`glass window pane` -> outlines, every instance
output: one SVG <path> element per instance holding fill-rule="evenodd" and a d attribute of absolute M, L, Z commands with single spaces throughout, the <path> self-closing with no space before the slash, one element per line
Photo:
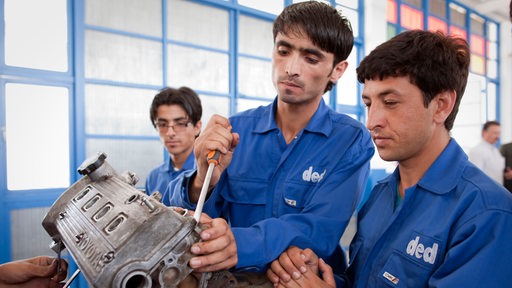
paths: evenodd
<path fill-rule="evenodd" d="M 342 15 L 344 15 L 350 21 L 353 32 L 354 37 L 359 37 L 359 17 L 358 12 L 350 9 L 343 9 L 342 11 Z"/>
<path fill-rule="evenodd" d="M 435 17 L 431 16 L 429 16 L 428 19 L 428 29 L 431 31 L 440 31 L 444 33 L 447 33 L 448 31 L 448 27 L 446 22 L 445 21 Z"/>
<path fill-rule="evenodd" d="M 449 3 L 450 11 L 450 19 L 452 24 L 456 24 L 461 27 L 466 27 L 466 18 L 465 20 L 466 13 L 466 9 L 463 8 L 453 3 Z"/>
<path fill-rule="evenodd" d="M 387 27 L 387 39 L 389 39 L 393 37 L 397 34 L 397 28 L 395 26 L 388 24 Z"/>
<path fill-rule="evenodd" d="M 497 101 L 496 102 L 497 97 L 496 90 L 496 85 L 492 83 L 488 83 L 487 96 L 487 105 L 488 103 L 487 110 L 487 119 L 491 120 L 496 119 Z"/>
<path fill-rule="evenodd" d="M 358 1 L 350 0 L 339 0 L 335 2 L 339 4 L 340 4 L 349 8 L 357 10 L 359 8 Z"/>
<path fill-rule="evenodd" d="M 498 77 L 498 72 L 497 61 L 493 60 L 488 60 L 487 63 L 487 76 L 494 79 Z"/>
<path fill-rule="evenodd" d="M 402 4 L 400 14 L 401 12 L 401 26 L 402 26 L 407 29 L 423 29 L 423 12 L 421 11 Z"/>
<path fill-rule="evenodd" d="M 85 20 L 86 24 L 106 27 L 118 30 L 144 34 L 157 37 L 162 37 L 162 15 L 161 0 L 111 0 L 107 1 L 101 0 L 86 0 L 85 3 Z"/>
<path fill-rule="evenodd" d="M 485 72 L 485 60 L 483 57 L 473 54 L 471 54 L 470 67 L 470 71 L 475 72 L 473 73 L 484 74 Z"/>
<path fill-rule="evenodd" d="M 69 111 L 68 88 L 58 87 L 8 83 L 6 87 L 6 124 L 7 170 L 7 184 L 9 190 L 16 190 L 69 187 L 70 178 L 69 125 Z M 34 146 L 37 142 L 36 151 Z"/>
<path fill-rule="evenodd" d="M 418 7 L 416 8 L 421 8 L 422 6 L 422 0 L 402 0 L 403 3 L 407 3 L 411 5 Z"/>
<path fill-rule="evenodd" d="M 498 37 L 498 33 L 497 26 L 496 24 L 491 22 L 486 22 L 488 23 L 487 26 L 488 30 L 487 31 L 487 36 L 488 40 L 493 42 L 497 42 Z"/>
<path fill-rule="evenodd" d="M 148 84 L 162 86 L 162 43 L 148 40 L 88 30 L 85 34 L 85 77 L 90 78 L 133 83 Z"/>
<path fill-rule="evenodd" d="M 429 6 L 429 11 L 433 14 L 444 19 L 446 19 L 446 0 L 430 0 L 429 2 L 428 0 Z"/>
<path fill-rule="evenodd" d="M 471 32 L 483 36 L 484 34 L 484 26 L 485 20 L 477 15 L 473 14 L 470 14 L 471 28 Z"/>
<path fill-rule="evenodd" d="M 356 45 L 347 60 L 349 64 L 346 70 L 342 76 L 338 81 L 338 84 L 336 85 L 337 99 L 338 104 L 357 105 L 357 102 L 360 95 L 357 94 L 357 85 L 358 85 L 356 69 L 357 65 L 357 61 L 356 57 L 357 51 L 357 47 Z"/>
<path fill-rule="evenodd" d="M 229 98 L 225 97 L 220 97 L 207 95 L 199 95 L 200 97 L 203 110 L 202 120 L 204 128 L 208 122 L 213 114 L 218 114 L 227 117 L 229 116 L 230 106 L 230 102 Z"/>
<path fill-rule="evenodd" d="M 157 91 L 132 88 L 97 85 L 85 85 L 85 95 L 86 133 L 91 134 L 133 135 L 145 135 L 154 136 L 158 135 L 151 124 L 149 117 L 149 111 L 152 100 Z"/>
<path fill-rule="evenodd" d="M 497 44 L 494 42 L 487 42 L 487 57 L 490 59 L 496 60 L 497 58 Z"/>
<path fill-rule="evenodd" d="M 283 5 L 284 2 L 281 0 L 238 0 L 238 3 L 245 6 L 262 11 L 273 14 L 277 15 L 278 14 L 282 11 L 284 6 Z"/>
<path fill-rule="evenodd" d="M 450 32 L 449 34 L 460 37 L 466 40 L 467 40 L 467 33 L 465 29 L 460 28 L 456 26 L 451 25 L 450 28 Z"/>
<path fill-rule="evenodd" d="M 395 0 L 387 0 L 387 21 L 393 23 L 393 24 L 397 24 L 397 5 Z"/>
<path fill-rule="evenodd" d="M 197 4 L 190 1 L 176 0 L 168 0 L 167 19 L 167 26 L 169 38 L 176 40 L 220 49 L 227 50 L 229 45 L 229 14 L 227 11 L 215 8 L 205 5 Z"/>
<path fill-rule="evenodd" d="M 249 96 L 260 97 L 272 99 L 277 95 L 271 79 L 272 64 L 268 61 L 264 61 L 243 57 L 239 57 L 238 66 L 238 88 L 240 93 Z"/>
<path fill-rule="evenodd" d="M 35 208 L 11 210 L 10 215 L 11 222 L 10 224 L 11 228 L 10 235 L 12 256 L 13 260 L 17 260 L 31 258 L 37 255 L 55 255 L 54 251 L 50 249 L 49 245 L 52 241 L 51 238 L 41 226 L 41 221 L 46 215 L 50 207 L 44 207 L 42 208 Z"/>
<path fill-rule="evenodd" d="M 144 187 L 146 177 L 149 172 L 163 162 L 163 146 L 159 140 L 144 140 L 114 139 L 88 139 L 86 142 L 86 159 L 100 152 L 105 152 L 107 156 L 107 160 L 112 167 L 120 174 L 126 171 L 134 172 L 139 179 L 135 187 Z"/>
<path fill-rule="evenodd" d="M 473 34 L 471 34 L 470 39 L 470 44 L 471 52 L 480 55 L 485 55 L 485 40 L 483 37 Z"/>
<path fill-rule="evenodd" d="M 5 61 L 6 65 L 62 72 L 68 72 L 68 44 L 67 0 L 48 0 L 44 1 L 36 0 L 4 0 L 5 18 Z"/>
<path fill-rule="evenodd" d="M 273 48 L 273 43 L 272 22 L 260 20 L 252 17 L 241 15 L 239 19 L 238 39 L 239 53 L 254 55 L 271 59 Z"/>
<path fill-rule="evenodd" d="M 169 55 L 168 63 L 169 71 L 167 80 L 170 86 L 187 86 L 195 90 L 202 90 L 228 94 L 229 88 L 229 82 L 228 55 L 226 54 L 175 45 L 168 45 Z"/>

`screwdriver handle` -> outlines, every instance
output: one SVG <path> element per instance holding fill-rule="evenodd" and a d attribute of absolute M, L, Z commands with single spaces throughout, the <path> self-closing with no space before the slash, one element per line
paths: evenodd
<path fill-rule="evenodd" d="M 194 214 L 194 218 L 198 224 L 200 222 L 200 218 L 208 189 L 212 174 L 215 166 L 219 164 L 220 154 L 219 150 L 211 150 L 207 155 L 207 161 L 209 165 L 205 179 L 202 187 Z"/>
<path fill-rule="evenodd" d="M 207 155 L 207 160 L 208 164 L 212 164 L 213 163 L 216 167 L 219 163 L 220 159 L 220 152 L 217 150 L 211 150 Z"/>

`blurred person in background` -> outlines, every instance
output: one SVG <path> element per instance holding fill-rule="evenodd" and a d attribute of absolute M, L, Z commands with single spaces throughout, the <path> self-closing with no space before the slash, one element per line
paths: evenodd
<path fill-rule="evenodd" d="M 149 196 L 156 191 L 164 194 L 169 182 L 185 170 L 196 168 L 194 154 L 193 152 L 194 142 L 201 130 L 201 124 L 202 108 L 199 96 L 191 89 L 187 87 L 173 88 L 168 87 L 161 90 L 154 98 L 150 107 L 150 119 L 152 124 L 158 132 L 162 143 L 169 155 L 161 165 L 153 169 L 146 178 L 145 191 Z"/>
<path fill-rule="evenodd" d="M 482 139 L 479 144 L 471 149 L 468 154 L 469 160 L 495 181 L 503 185 L 503 181 L 505 165 L 505 160 L 496 145 L 500 137 L 501 131 L 500 123 L 496 121 L 486 121 L 482 127 L 481 135 Z"/>

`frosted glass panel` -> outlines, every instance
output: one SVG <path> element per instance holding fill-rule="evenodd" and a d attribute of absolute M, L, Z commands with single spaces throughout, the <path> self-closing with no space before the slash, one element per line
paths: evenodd
<path fill-rule="evenodd" d="M 357 92 L 357 85 L 358 85 L 356 69 L 357 65 L 356 56 L 357 52 L 357 48 L 355 46 L 347 60 L 349 64 L 346 70 L 342 76 L 338 81 L 336 85 L 337 100 L 338 104 L 357 105 L 359 96 Z"/>
<path fill-rule="evenodd" d="M 169 45 L 169 59 L 168 63 L 169 71 L 167 80 L 170 86 L 187 86 L 195 90 L 203 90 L 222 93 L 228 93 L 229 89 L 228 80 L 229 73 L 228 64 L 228 55 L 204 50 L 185 47 L 174 45 Z"/>
<path fill-rule="evenodd" d="M 86 132 L 90 134 L 138 135 L 158 135 L 151 123 L 149 116 L 149 111 L 152 100 L 157 91 L 132 88 L 97 85 L 85 85 Z"/>
<path fill-rule="evenodd" d="M 278 14 L 283 10 L 283 1 L 281 0 L 238 0 L 238 3 L 245 6 L 266 12 L 277 15 Z"/>
<path fill-rule="evenodd" d="M 238 86 L 240 93 L 249 96 L 268 98 L 273 99 L 276 95 L 276 91 L 272 83 L 271 74 L 272 65 L 271 62 L 239 57 L 238 66 L 239 64 L 238 73 L 238 80 L 239 78 Z"/>
<path fill-rule="evenodd" d="M 487 76 L 491 78 L 497 78 L 498 74 L 498 72 L 497 61 L 492 60 L 488 60 L 490 61 L 487 61 Z"/>
<path fill-rule="evenodd" d="M 498 39 L 498 30 L 497 25 L 491 22 L 488 22 L 487 27 L 487 36 L 489 40 L 489 41 L 496 42 Z"/>
<path fill-rule="evenodd" d="M 105 152 L 107 156 L 107 161 L 118 173 L 122 173 L 126 171 L 134 172 L 139 179 L 139 180 L 135 187 L 144 187 L 146 176 L 152 169 L 163 163 L 163 146 L 159 140 L 135 140 L 95 139 L 88 139 L 86 142 L 86 159 L 100 152 Z"/>
<path fill-rule="evenodd" d="M 55 252 L 48 247 L 52 242 L 51 238 L 44 229 L 41 224 L 44 217 L 49 209 L 49 207 L 45 207 L 43 208 L 35 208 L 16 210 L 12 210 L 10 213 L 11 223 L 11 251 L 13 260 L 17 260 L 21 259 L 30 258 L 40 255 L 56 256 Z"/>
<path fill-rule="evenodd" d="M 168 34 L 171 39 L 220 49 L 227 50 L 229 45 L 229 15 L 227 11 L 209 6 L 196 4 L 190 1 L 176 0 L 168 0 L 168 15 L 167 24 Z"/>
<path fill-rule="evenodd" d="M 353 9 L 357 9 L 358 7 L 358 1 L 350 0 L 337 0 L 336 2 L 345 6 L 349 7 Z"/>
<path fill-rule="evenodd" d="M 57 87 L 21 84 L 6 84 L 6 127 L 7 161 L 7 184 L 9 190 L 37 189 L 65 187 L 69 187 L 69 116 L 68 89 L 61 87 Z"/>
<path fill-rule="evenodd" d="M 262 57 L 270 58 L 272 57 L 273 45 L 272 22 L 257 19 L 241 15 L 239 19 L 239 29 L 238 36 L 239 44 L 239 53 L 254 55 Z"/>
<path fill-rule="evenodd" d="M 345 8 L 339 7 L 338 6 L 338 10 L 340 10 L 343 12 L 341 14 L 347 18 L 350 21 L 353 32 L 354 37 L 359 37 L 359 24 L 358 22 L 359 16 L 357 12 L 357 11 Z"/>
<path fill-rule="evenodd" d="M 203 125 L 203 129 L 210 119 L 213 114 L 218 114 L 228 118 L 229 114 L 229 107 L 230 103 L 228 98 L 226 97 L 206 96 L 200 95 L 203 111 L 202 119 Z"/>
<path fill-rule="evenodd" d="M 162 86 L 162 44 L 158 42 L 94 31 L 86 31 L 85 38 L 85 77 L 91 78 L 133 83 L 150 84 Z"/>
<path fill-rule="evenodd" d="M 68 71 L 68 30 L 66 0 L 4 0 L 5 17 L 5 61 L 6 65 L 62 72 Z"/>
<path fill-rule="evenodd" d="M 86 0 L 85 3 L 85 20 L 86 24 L 106 27 L 114 29 L 149 35 L 158 37 L 162 37 L 162 15 L 161 0 L 146 0 L 142 1 L 138 0 Z"/>
<path fill-rule="evenodd" d="M 487 88 L 487 119 L 489 120 L 493 120 L 497 119 L 496 116 L 497 104 L 496 85 L 492 83 L 489 83 Z"/>

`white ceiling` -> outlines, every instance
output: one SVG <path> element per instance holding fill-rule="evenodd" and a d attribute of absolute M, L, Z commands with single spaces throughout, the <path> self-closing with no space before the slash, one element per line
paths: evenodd
<path fill-rule="evenodd" d="M 505 21 L 509 21 L 509 10 L 510 0 L 456 0 L 459 2 L 473 9 L 482 14 L 499 22 Z"/>

